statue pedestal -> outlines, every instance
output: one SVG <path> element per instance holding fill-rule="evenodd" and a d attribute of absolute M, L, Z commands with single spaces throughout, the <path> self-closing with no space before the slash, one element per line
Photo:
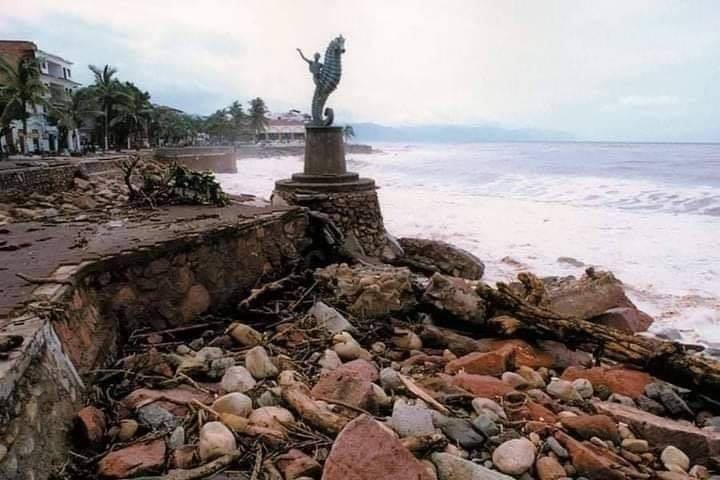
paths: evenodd
<path fill-rule="evenodd" d="M 288 204 L 303 206 L 327 214 L 335 223 L 343 233 L 349 248 L 361 248 L 363 254 L 370 257 L 381 257 L 387 242 L 374 180 L 360 177 L 357 173 L 347 171 L 342 127 L 336 126 L 327 127 L 307 125 L 306 130 L 306 140 L 303 172 L 294 174 L 288 179 L 278 180 L 275 185 L 273 198 L 280 198 Z"/>

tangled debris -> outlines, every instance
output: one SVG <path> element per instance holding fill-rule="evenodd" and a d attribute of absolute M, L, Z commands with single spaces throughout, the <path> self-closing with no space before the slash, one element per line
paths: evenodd
<path fill-rule="evenodd" d="M 706 377 L 702 390 L 686 390 L 614 361 L 620 359 L 637 367 L 640 355 L 633 344 L 666 348 L 669 343 L 634 335 L 628 319 L 623 330 L 604 325 L 609 310 L 621 308 L 629 320 L 640 315 L 611 275 L 590 270 L 583 279 L 542 280 L 525 273 L 517 284 L 490 287 L 484 283 L 435 273 L 430 279 L 402 267 L 335 264 L 268 283 L 240 302 L 232 319 L 207 316 L 185 326 L 163 331 L 133 331 L 114 366 L 92 372 L 90 403 L 76 415 L 76 450 L 57 478 L 131 478 L 177 480 L 225 478 L 288 480 L 393 480 L 611 479 L 707 479 L 720 468 L 720 407 Z M 673 355 L 699 356 L 673 343 Z M 655 355 L 653 374 L 667 374 Z M 602 343 L 619 342 L 608 350 L 597 347 Z M 583 337 L 601 332 L 602 340 Z"/>

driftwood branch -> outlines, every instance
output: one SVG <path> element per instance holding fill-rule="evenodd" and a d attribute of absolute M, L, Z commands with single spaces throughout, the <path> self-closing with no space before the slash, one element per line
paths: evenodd
<path fill-rule="evenodd" d="M 711 396 L 720 396 L 720 362 L 697 354 L 695 349 L 676 342 L 671 342 L 649 337 L 627 334 L 615 329 L 577 318 L 565 316 L 540 306 L 533 305 L 513 292 L 507 284 L 497 283 L 497 290 L 483 284 L 478 287 L 478 294 L 491 304 L 495 310 L 508 314 L 519 321 L 521 325 L 517 330 L 517 335 L 533 338 L 542 337 L 560 341 L 570 346 L 579 347 L 585 350 L 600 352 L 603 356 L 616 361 L 637 366 L 659 378 L 689 388 L 697 389 Z"/>

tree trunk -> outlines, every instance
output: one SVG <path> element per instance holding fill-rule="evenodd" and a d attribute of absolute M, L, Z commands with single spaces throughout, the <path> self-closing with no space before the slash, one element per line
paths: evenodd
<path fill-rule="evenodd" d="M 21 151 L 23 155 L 27 153 L 27 118 L 23 117 L 22 122 L 22 127 L 23 135 L 21 143 Z"/>
<path fill-rule="evenodd" d="M 627 334 L 619 330 L 577 318 L 567 317 L 547 309 L 532 305 L 513 292 L 506 284 L 498 283 L 497 290 L 481 284 L 478 288 L 478 292 L 492 307 L 498 315 L 504 314 L 509 315 L 518 320 L 519 324 L 510 324 L 506 321 L 501 321 L 497 324 L 490 320 L 489 326 L 507 330 L 514 335 L 522 336 L 532 340 L 539 337 L 552 339 L 589 351 L 594 351 L 597 356 L 637 366 L 659 378 L 684 387 L 695 389 L 704 394 L 714 398 L 720 398 L 720 362 L 698 354 L 696 348 L 675 342 L 664 341 L 656 338 Z"/>
<path fill-rule="evenodd" d="M 104 130 L 104 150 L 107 151 L 109 147 L 108 142 L 108 134 L 109 112 L 109 106 L 106 105 L 105 109 Z"/>

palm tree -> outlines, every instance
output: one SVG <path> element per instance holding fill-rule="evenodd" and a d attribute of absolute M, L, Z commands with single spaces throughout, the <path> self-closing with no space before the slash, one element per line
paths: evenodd
<path fill-rule="evenodd" d="M 242 104 L 236 100 L 226 109 L 227 113 L 231 116 L 232 130 L 230 133 L 231 140 L 237 140 L 241 135 L 247 124 L 247 116 L 243 109 Z"/>
<path fill-rule="evenodd" d="M 56 118 L 59 127 L 66 132 L 73 132 L 73 145 L 68 146 L 73 150 L 77 151 L 79 149 L 78 140 L 75 130 L 81 127 L 89 117 L 96 117 L 102 114 L 97 108 L 92 97 L 92 93 L 91 88 L 88 87 L 75 90 L 69 96 L 68 101 L 60 105 L 55 106 L 51 111 L 51 115 Z M 64 138 L 65 134 L 59 137 Z"/>
<path fill-rule="evenodd" d="M 129 150 L 131 135 L 135 137 L 135 142 L 137 145 L 137 137 L 139 132 L 147 132 L 153 108 L 150 102 L 150 93 L 142 91 L 129 81 L 123 87 L 126 98 L 114 106 L 118 113 L 110 122 L 111 127 L 120 124 L 125 124 L 128 128 L 127 144 Z"/>
<path fill-rule="evenodd" d="M 259 96 L 249 102 L 250 104 L 249 114 L 250 126 L 256 136 L 265 131 L 268 125 L 268 119 L 265 117 L 269 110 L 268 110 L 264 101 Z"/>
<path fill-rule="evenodd" d="M 0 74 L 3 78 L 0 82 L 0 94 L 3 98 L 4 107 L 0 115 L 0 124 L 8 123 L 12 120 L 17 119 L 21 120 L 23 137 L 21 145 L 21 152 L 26 154 L 27 121 L 31 114 L 40 106 L 49 109 L 49 103 L 46 99 L 47 89 L 40 79 L 40 65 L 38 60 L 34 58 L 24 58 L 19 61 L 16 68 L 0 56 Z"/>
<path fill-rule="evenodd" d="M 354 129 L 351 125 L 346 125 L 343 130 L 343 132 L 344 138 L 346 143 L 349 143 L 350 140 L 356 136 Z"/>
<path fill-rule="evenodd" d="M 108 150 L 109 146 L 108 141 L 108 136 L 110 119 L 110 115 L 114 104 L 127 97 L 126 93 L 122 91 L 122 86 L 118 80 L 114 77 L 118 70 L 106 64 L 102 69 L 93 65 L 89 65 L 89 69 L 93 72 L 95 78 L 94 80 L 95 84 L 90 87 L 95 97 L 103 112 L 102 114 L 104 118 L 103 124 L 104 130 L 104 149 Z"/>

